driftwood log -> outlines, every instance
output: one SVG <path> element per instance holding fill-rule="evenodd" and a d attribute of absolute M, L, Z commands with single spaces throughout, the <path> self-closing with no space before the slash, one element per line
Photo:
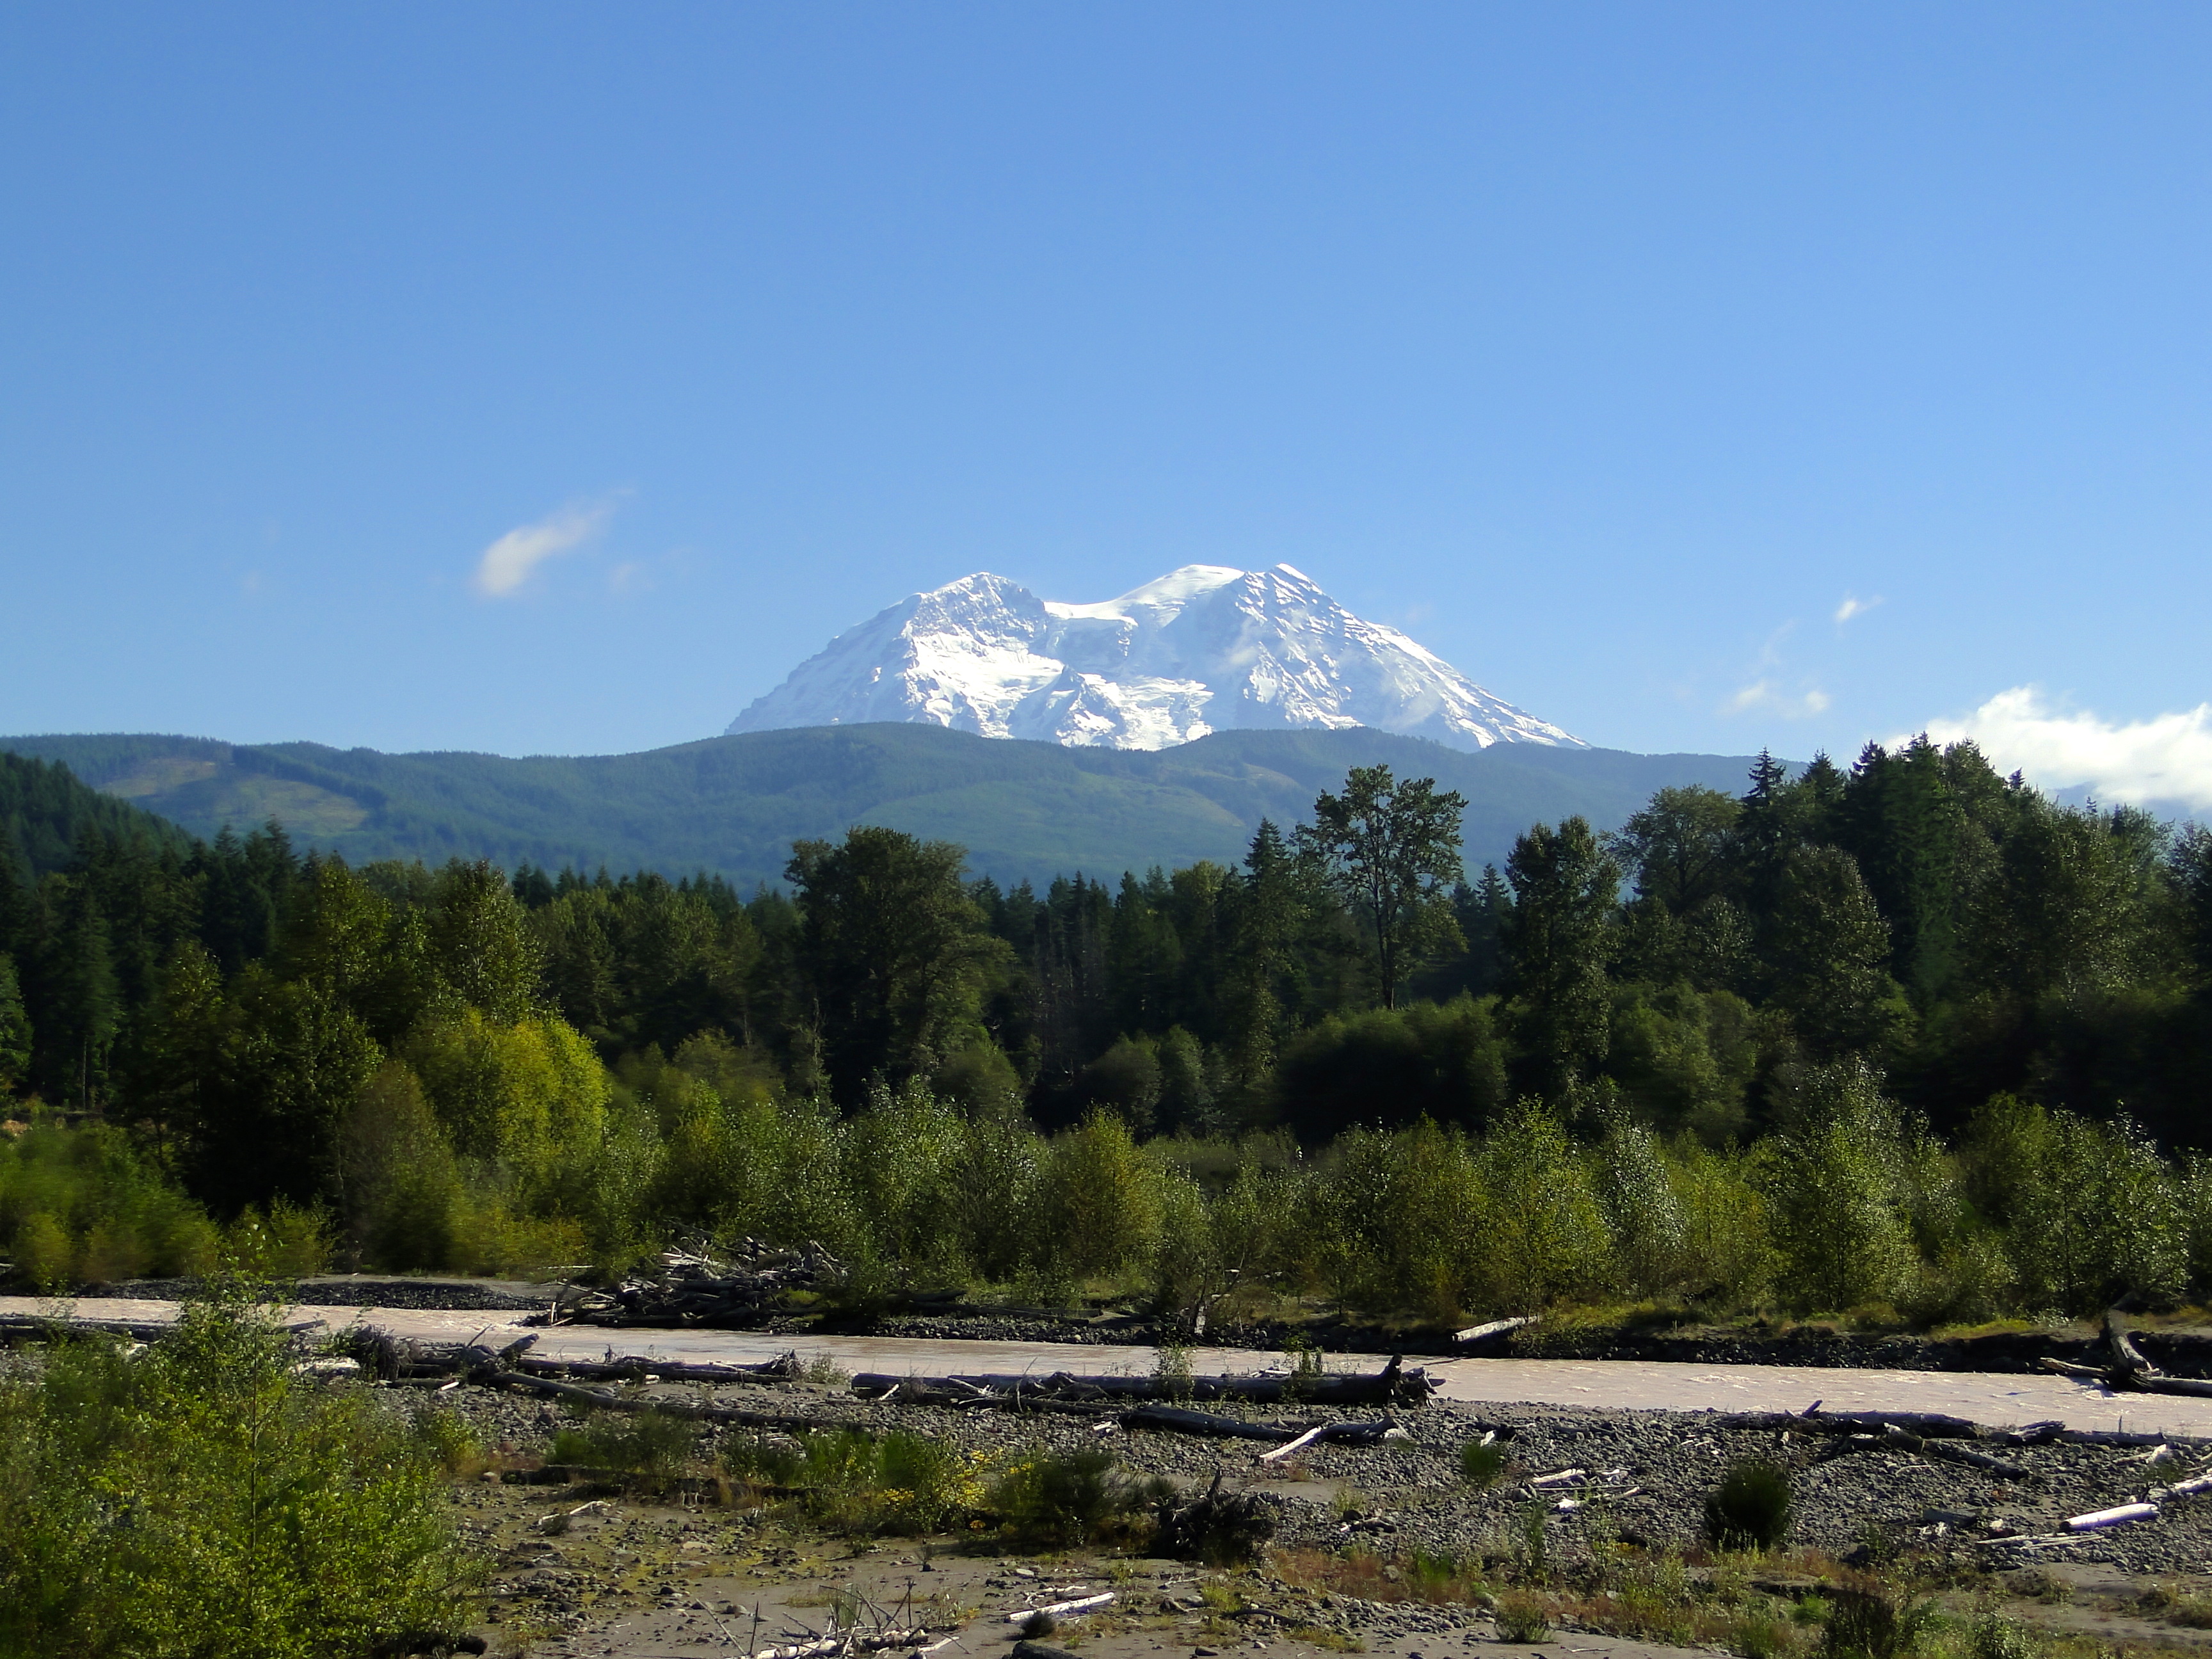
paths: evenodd
<path fill-rule="evenodd" d="M 2101 1336 L 2110 1358 L 2102 1366 L 2045 1358 L 2040 1362 L 2044 1368 L 2056 1373 L 2099 1383 L 2116 1392 L 2140 1392 L 2193 1397 L 2212 1397 L 2212 1379 L 2169 1376 L 2141 1352 L 2125 1328 L 2119 1310 L 2109 1310 L 2104 1316 Z"/>
<path fill-rule="evenodd" d="M 1127 1376 L 1055 1373 L 1045 1376 L 994 1375 L 907 1378 L 881 1372 L 854 1376 L 854 1391 L 871 1398 L 896 1395 L 912 1402 L 963 1406 L 1018 1406 L 1031 1401 L 1231 1401 L 1260 1403 L 1417 1405 L 1426 1402 L 1438 1384 L 1422 1368 L 1404 1369 L 1401 1356 L 1394 1356 L 1381 1371 L 1372 1374 L 1265 1374 L 1175 1379 Z"/>
<path fill-rule="evenodd" d="M 1513 1332 L 1537 1322 L 1538 1316 L 1501 1317 L 1454 1332 L 1453 1341 L 1456 1346 L 1463 1347 L 1476 1345 L 1508 1335 Z"/>
<path fill-rule="evenodd" d="M 1886 1426 L 1881 1432 L 1841 1437 L 1832 1443 L 1827 1456 L 1846 1455 L 1855 1452 L 1883 1450 L 1923 1455 L 1976 1468 L 2002 1479 L 2023 1481 L 2033 1478 L 2032 1470 L 1951 1441 L 1919 1437 L 1893 1426 Z"/>

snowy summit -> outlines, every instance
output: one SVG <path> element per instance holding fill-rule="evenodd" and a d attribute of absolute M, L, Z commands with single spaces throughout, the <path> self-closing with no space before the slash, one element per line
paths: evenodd
<path fill-rule="evenodd" d="M 931 722 L 988 736 L 1141 750 L 1162 749 L 1225 729 L 1371 726 L 1474 750 L 1499 741 L 1581 746 L 1580 739 L 1498 699 L 1396 629 L 1356 618 L 1296 568 L 1280 564 L 1262 572 L 1190 564 L 1106 603 L 1079 605 L 1043 600 L 1007 579 L 982 572 L 906 599 L 842 634 L 734 720 L 727 732 L 876 721 Z"/>

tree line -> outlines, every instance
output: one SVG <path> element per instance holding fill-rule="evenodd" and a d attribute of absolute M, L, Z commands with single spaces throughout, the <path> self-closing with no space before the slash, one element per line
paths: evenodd
<path fill-rule="evenodd" d="M 1457 796 L 1359 768 L 1299 826 L 1261 825 L 1243 862 L 1004 887 L 966 877 L 961 849 L 872 826 L 794 847 L 785 887 L 742 895 L 720 880 L 301 857 L 276 824 L 203 845 L 87 814 L 61 864 L 0 858 L 0 1078 L 29 1123 L 0 1170 L 0 1234 L 15 1255 L 102 1277 L 190 1257 L 236 1217 L 314 1228 L 361 1260 L 393 1267 L 612 1261 L 684 1225 L 836 1238 L 884 1283 L 933 1273 L 1048 1285 L 1138 1272 L 1171 1304 L 1223 1276 L 1366 1306 L 1412 1297 L 1434 1308 L 1631 1291 L 1951 1306 L 2196 1283 L 2194 1171 L 2212 1037 L 2212 837 L 2130 811 L 2062 807 L 1960 746 L 1920 742 L 1790 771 L 1763 757 L 1741 793 L 1664 789 L 1613 836 L 1574 817 L 1522 835 L 1502 871 L 1460 872 Z M 1996 1146 L 2033 1146 L 2040 1170 L 2102 1169 L 2153 1210 L 2157 1249 L 2052 1267 L 2014 1217 L 2042 1213 L 1991 1158 Z"/>

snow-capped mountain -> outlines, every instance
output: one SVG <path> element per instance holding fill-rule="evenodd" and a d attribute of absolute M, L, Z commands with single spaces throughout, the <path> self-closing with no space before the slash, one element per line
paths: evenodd
<path fill-rule="evenodd" d="M 1582 746 L 1580 739 L 1498 699 L 1397 630 L 1355 617 L 1290 565 L 1258 572 L 1191 564 L 1104 604 L 1077 605 L 1043 600 L 1009 580 L 983 572 L 909 598 L 842 634 L 733 720 L 727 732 L 876 721 L 932 722 L 988 736 L 1142 750 L 1165 748 L 1223 729 L 1372 726 L 1474 750 L 1500 741 Z"/>

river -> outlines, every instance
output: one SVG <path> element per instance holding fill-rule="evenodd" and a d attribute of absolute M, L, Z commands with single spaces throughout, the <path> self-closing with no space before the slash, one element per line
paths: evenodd
<path fill-rule="evenodd" d="M 2037 1374 L 1900 1370 L 1662 1362 L 1506 1358 L 1422 1360 L 1441 1383 L 1441 1397 L 1464 1403 L 1528 1403 L 1673 1411 L 1803 1410 L 1817 1401 L 1830 1409 L 1943 1412 L 1996 1427 L 2054 1419 L 2073 1427 L 2212 1436 L 2212 1399 L 2116 1393 L 2063 1377 Z M 1150 1373 L 1158 1357 L 1150 1347 L 1036 1342 L 836 1336 L 803 1337 L 721 1330 L 609 1330 L 589 1327 L 527 1328 L 514 1316 L 463 1311 L 306 1306 L 289 1310 L 286 1319 L 338 1328 L 359 1320 L 419 1340 L 479 1340 L 495 1347 L 534 1334 L 534 1354 L 554 1358 L 598 1359 L 611 1352 L 705 1362 L 757 1363 L 796 1348 L 804 1358 L 822 1354 L 848 1371 L 927 1374 Z M 1200 1374 L 1279 1370 L 1285 1362 L 1280 1352 L 1202 1346 L 1190 1351 L 1191 1367 Z M 173 1319 L 177 1304 L 87 1297 L 66 1305 L 80 1317 L 149 1322 Z M 0 1314 L 36 1314 L 64 1305 L 31 1297 L 0 1296 Z M 1372 1369 L 1372 1356 L 1332 1359 L 1330 1370 Z"/>

